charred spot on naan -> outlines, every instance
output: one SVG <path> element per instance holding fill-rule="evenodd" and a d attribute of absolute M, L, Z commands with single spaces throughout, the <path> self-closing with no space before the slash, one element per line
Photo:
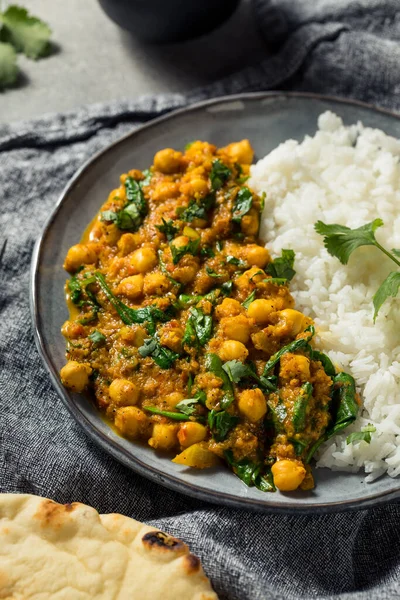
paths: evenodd
<path fill-rule="evenodd" d="M 173 556 L 184 554 L 187 554 L 189 551 L 188 547 L 185 543 L 178 539 L 168 535 L 160 531 L 150 531 L 143 536 L 142 540 L 143 544 L 146 549 L 165 553 L 169 553 Z"/>
<path fill-rule="evenodd" d="M 183 566 L 186 573 L 186 574 L 191 575 L 198 573 L 201 569 L 201 565 L 200 560 L 198 557 L 193 554 L 190 553 L 184 557 L 183 562 Z"/>
<path fill-rule="evenodd" d="M 53 501 L 45 499 L 39 506 L 34 516 L 34 518 L 41 522 L 42 526 L 47 527 L 60 528 L 65 522 L 65 516 L 70 514 L 80 506 L 80 503 L 64 504 L 60 504 Z"/>

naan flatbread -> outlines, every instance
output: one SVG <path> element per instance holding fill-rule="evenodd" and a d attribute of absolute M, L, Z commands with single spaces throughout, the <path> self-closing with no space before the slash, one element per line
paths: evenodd
<path fill-rule="evenodd" d="M 0 599 L 5 600 L 167 600 L 218 600 L 203 570 L 199 559 L 191 553 L 185 543 L 154 528 L 119 514 L 100 515 L 94 508 L 78 503 L 62 505 L 47 499 L 32 495 L 0 494 Z"/>

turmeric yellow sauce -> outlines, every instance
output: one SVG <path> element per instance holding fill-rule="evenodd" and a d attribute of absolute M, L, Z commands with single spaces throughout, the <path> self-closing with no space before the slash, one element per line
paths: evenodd
<path fill-rule="evenodd" d="M 338 376 L 328 358 L 312 349 L 313 322 L 296 309 L 288 285 L 294 274 L 294 252 L 285 249 L 280 257 L 271 257 L 258 238 L 263 200 L 246 185 L 253 154 L 249 141 L 245 140 L 218 149 L 210 143 L 195 141 L 183 153 L 169 148 L 157 152 L 149 171 L 133 170 L 121 176 L 120 186 L 112 191 L 81 242 L 68 250 L 64 267 L 72 275 L 65 286 L 72 314 L 61 330 L 67 341 L 67 364 L 60 370 L 63 384 L 76 392 L 92 389 L 99 409 L 124 437 L 144 442 L 157 450 L 174 452 L 173 462 L 195 468 L 207 468 L 223 459 L 247 485 L 255 485 L 262 491 L 312 489 L 313 479 L 308 462 L 317 447 L 343 419 L 343 396 L 351 410 L 352 381 L 335 381 Z M 341 395 L 332 412 L 332 399 L 336 388 Z"/>

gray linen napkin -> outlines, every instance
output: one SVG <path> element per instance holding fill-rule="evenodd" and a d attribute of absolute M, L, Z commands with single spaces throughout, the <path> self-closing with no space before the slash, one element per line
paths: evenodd
<path fill-rule="evenodd" d="M 25 492 L 47 496 L 61 502 L 82 501 L 103 512 L 120 512 L 155 525 L 185 540 L 201 558 L 219 596 L 227 600 L 249 600 L 309 598 L 376 599 L 400 598 L 400 507 L 394 504 L 354 513 L 308 516 L 263 515 L 209 505 L 161 488 L 121 466 L 91 442 L 78 424 L 74 422 L 54 391 L 34 345 L 28 305 L 28 274 L 33 244 L 67 180 L 85 160 L 123 134 L 160 113 L 209 96 L 244 91 L 281 88 L 316 91 L 361 99 L 400 110 L 400 13 L 398 0 L 279 0 L 255 1 L 259 22 L 267 42 L 275 47 L 273 58 L 188 96 L 172 95 L 86 107 L 78 111 L 0 127 L 0 238 L 9 240 L 0 260 L 0 491 Z"/>

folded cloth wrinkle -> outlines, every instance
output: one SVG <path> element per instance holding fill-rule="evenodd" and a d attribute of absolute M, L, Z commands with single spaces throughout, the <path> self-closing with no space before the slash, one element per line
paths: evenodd
<path fill-rule="evenodd" d="M 115 140 L 153 118 L 194 102 L 215 96 L 250 91 L 283 89 L 316 92 L 353 98 L 400 111 L 400 13 L 398 0 L 254 0 L 257 22 L 274 54 L 263 62 L 189 94 L 166 94 L 81 107 L 77 111 L 40 117 L 34 121 L 0 125 L 0 249 L 7 237 L 0 264 L 0 491 L 25 492 L 48 496 L 60 502 L 81 501 L 92 505 L 101 512 L 120 512 L 164 529 L 188 542 L 193 552 L 199 555 L 222 600 L 293 600 L 301 598 L 352 600 L 387 600 L 400 597 L 400 506 L 393 504 L 351 513 L 299 516 L 276 514 L 259 514 L 213 506 L 165 489 L 131 472 L 99 449 L 73 420 L 54 391 L 34 345 L 28 303 L 29 271 L 33 244 L 71 175 L 89 158 Z"/>

